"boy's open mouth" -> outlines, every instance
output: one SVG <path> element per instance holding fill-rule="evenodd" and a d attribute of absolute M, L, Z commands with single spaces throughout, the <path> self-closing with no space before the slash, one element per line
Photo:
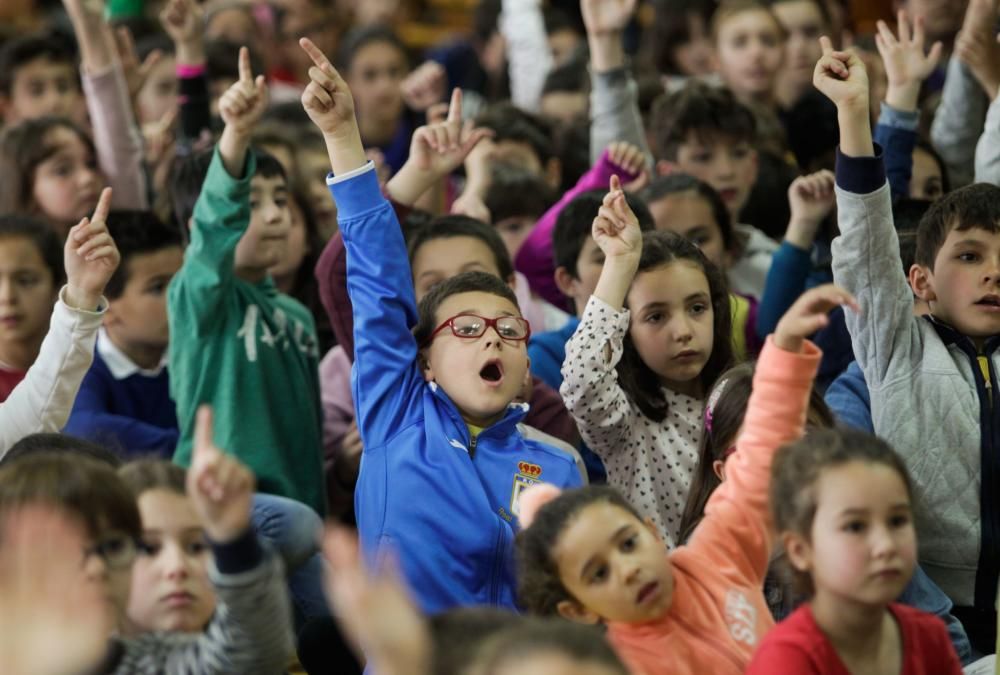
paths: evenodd
<path fill-rule="evenodd" d="M 1000 310 L 1000 295 L 995 295 L 991 294 L 983 297 L 975 303 L 978 306 L 996 309 Z"/>
<path fill-rule="evenodd" d="M 480 371 L 480 377 L 487 382 L 494 384 L 499 383 L 503 378 L 503 371 L 501 362 L 496 360 L 486 363 Z"/>

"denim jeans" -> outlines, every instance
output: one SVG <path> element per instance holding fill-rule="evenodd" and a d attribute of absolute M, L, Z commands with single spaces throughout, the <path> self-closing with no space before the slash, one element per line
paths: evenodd
<path fill-rule="evenodd" d="M 253 501 L 251 519 L 256 534 L 281 556 L 284 562 L 290 593 L 296 613 L 297 625 L 306 620 L 331 615 L 323 591 L 324 564 L 319 551 L 319 540 L 323 522 L 311 508 L 297 501 L 274 495 L 255 493 Z"/>

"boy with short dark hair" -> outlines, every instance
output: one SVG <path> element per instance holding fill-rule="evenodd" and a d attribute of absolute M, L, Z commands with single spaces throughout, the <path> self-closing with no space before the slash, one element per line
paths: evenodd
<path fill-rule="evenodd" d="M 867 72 L 857 54 L 834 51 L 828 38 L 823 38 L 823 55 L 816 67 L 814 83 L 838 108 L 841 141 L 837 169 L 838 218 L 841 234 L 833 243 L 834 280 L 857 297 L 862 312 L 846 316 L 855 352 L 870 389 L 874 432 L 890 441 L 906 459 L 914 482 L 921 565 L 956 604 L 953 613 L 963 622 L 975 650 L 991 652 L 995 641 L 997 583 L 1000 566 L 1000 510 L 995 486 L 1000 475 L 997 453 L 1000 448 L 1000 398 L 992 394 L 1000 357 L 1000 187 L 978 184 L 953 192 L 934 204 L 917 227 L 916 263 L 910 270 L 910 285 L 899 271 L 899 250 L 892 217 L 890 192 L 880 151 L 872 142 Z M 916 318 L 911 311 L 913 293 L 929 304 L 930 315 Z"/>
<path fill-rule="evenodd" d="M 348 252 L 348 283 L 355 319 L 354 401 L 364 453 L 356 494 L 357 518 L 363 546 L 373 560 L 391 551 L 399 556 L 402 570 L 424 611 L 435 612 L 459 605 L 488 604 L 515 608 L 512 554 L 521 490 L 540 480 L 568 487 L 582 482 L 573 459 L 555 449 L 523 438 L 516 428 L 526 406 L 513 403 L 529 373 L 525 345 L 530 329 L 501 279 L 471 271 L 448 282 L 449 295 L 440 292 L 436 308 L 426 297 L 417 313 L 404 243 L 394 212 L 381 194 L 372 165 L 364 155 L 349 88 L 324 55 L 305 38 L 300 43 L 316 64 L 301 101 L 325 139 L 333 170 L 328 182 L 338 204 L 340 225 Z M 482 136 L 461 134 L 460 111 L 453 106 L 448 121 L 434 130 L 418 129 L 406 169 L 428 174 L 467 152 Z M 419 344 L 409 329 L 418 324 L 434 327 Z M 439 132 L 443 141 L 440 154 L 432 150 L 430 140 Z"/>
<path fill-rule="evenodd" d="M 313 319 L 308 309 L 277 290 L 267 270 L 283 256 L 291 225 L 286 179 L 280 164 L 270 156 L 249 151 L 249 138 L 267 103 L 263 77 L 253 78 L 247 49 L 240 53 L 240 79 L 223 97 L 219 108 L 225 124 L 191 217 L 191 244 L 186 250 L 184 263 L 168 288 L 170 382 L 181 434 L 174 460 L 181 465 L 190 464 L 194 415 L 199 403 L 211 402 L 216 412 L 216 438 L 256 472 L 260 491 L 299 500 L 321 515 L 326 511 L 321 460 L 321 416 L 318 381 L 318 347 Z M 189 202 L 175 193 L 175 203 Z"/>
<path fill-rule="evenodd" d="M 68 117 L 77 120 L 85 109 L 75 54 L 71 45 L 66 39 L 53 35 L 37 34 L 14 39 L 4 45 L 0 51 L 0 115 L 4 125 L 13 125 L 21 121 L 46 116 Z"/>
<path fill-rule="evenodd" d="M 112 211 L 108 217 L 108 229 L 120 249 L 121 263 L 105 288 L 109 303 L 98 338 L 94 362 L 82 383 L 65 432 L 111 447 L 125 456 L 152 453 L 170 459 L 177 444 L 178 431 L 175 407 L 170 397 L 166 358 L 169 336 L 166 300 L 167 287 L 183 263 L 183 249 L 179 231 L 163 224 L 151 211 Z"/>

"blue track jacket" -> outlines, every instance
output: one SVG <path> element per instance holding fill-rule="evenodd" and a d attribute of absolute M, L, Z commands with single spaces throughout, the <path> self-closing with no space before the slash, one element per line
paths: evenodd
<path fill-rule="evenodd" d="M 394 554 L 423 611 L 433 613 L 457 606 L 488 605 L 515 608 L 514 537 L 518 528 L 516 499 L 525 487 L 539 481 L 567 487 L 580 485 L 580 475 L 571 457 L 549 446 L 524 439 L 515 427 L 527 411 L 527 404 L 512 404 L 504 418 L 478 435 L 474 442 L 457 408 L 437 385 L 426 383 L 417 364 L 417 346 L 410 330 L 418 320 L 406 247 L 394 212 L 381 193 L 372 164 L 327 181 L 338 207 L 338 219 L 347 252 L 347 286 L 353 306 L 355 349 L 352 383 L 357 423 L 365 447 L 354 501 L 362 546 L 370 560 Z"/>

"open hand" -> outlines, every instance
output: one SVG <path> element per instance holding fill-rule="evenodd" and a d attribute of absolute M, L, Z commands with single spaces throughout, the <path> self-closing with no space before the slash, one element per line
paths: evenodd
<path fill-rule="evenodd" d="M 310 57 L 314 64 L 308 71 L 310 81 L 301 97 L 302 105 L 313 122 L 324 135 L 341 136 L 356 133 L 356 122 L 354 114 L 354 102 L 349 87 L 329 60 L 315 44 L 307 38 L 301 38 L 299 42 L 301 47 Z"/>
<path fill-rule="evenodd" d="M 905 88 L 913 89 L 902 106 L 887 98 L 890 105 L 907 109 L 915 109 L 917 96 L 921 84 L 936 68 L 940 59 L 943 47 L 940 41 L 934 43 L 929 52 L 925 54 L 925 34 L 923 17 L 917 16 L 912 31 L 905 12 L 900 9 L 897 19 L 898 38 L 893 33 L 886 23 L 880 20 L 877 24 L 878 30 L 875 36 L 876 46 L 884 64 L 890 91 Z"/>
<path fill-rule="evenodd" d="M 592 236 L 607 258 L 633 256 L 637 258 L 642 250 L 642 235 L 637 218 L 628 205 L 618 177 L 613 175 L 610 181 L 610 189 L 604 199 L 597 215 L 592 224 Z"/>
<path fill-rule="evenodd" d="M 159 20 L 164 30 L 175 44 L 188 44 L 202 39 L 204 27 L 204 13 L 202 7 L 193 0 L 169 0 L 159 15 Z"/>
<path fill-rule="evenodd" d="M 210 406 L 204 405 L 197 410 L 191 466 L 187 474 L 187 492 L 197 512 L 204 522 L 206 532 L 211 540 L 217 543 L 228 543 L 243 535 L 250 526 L 252 500 L 256 482 L 251 471 L 234 457 L 225 453 L 215 445 L 213 438 L 213 416 Z"/>
<path fill-rule="evenodd" d="M 438 177 L 443 177 L 461 165 L 472 150 L 480 141 L 495 135 L 491 129 L 475 128 L 471 120 L 462 121 L 462 92 L 457 87 L 453 92 L 447 118 L 444 122 L 422 126 L 415 131 L 411 143 L 411 156 L 420 170 L 429 172 Z"/>
<path fill-rule="evenodd" d="M 329 526 L 324 535 L 323 552 L 330 569 L 324 584 L 328 602 L 345 635 L 358 651 L 366 657 L 377 672 L 398 675 L 429 672 L 431 641 L 426 623 L 408 596 L 398 573 L 392 565 L 385 565 L 376 576 L 365 570 L 356 535 L 339 526 Z"/>
<path fill-rule="evenodd" d="M 253 76 L 250 59 L 249 50 L 242 46 L 239 53 L 239 78 L 222 96 L 219 103 L 219 113 L 226 126 L 241 137 L 248 137 L 268 106 L 268 93 L 264 75 Z"/>
<path fill-rule="evenodd" d="M 972 31 L 963 31 L 958 34 L 955 44 L 955 54 L 969 69 L 991 100 L 996 98 L 1000 89 L 1000 46 L 997 42 L 1000 36 L 995 37 L 989 33 L 984 34 L 980 29 Z"/>
<path fill-rule="evenodd" d="M 828 312 L 840 305 L 846 305 L 856 312 L 860 311 L 857 301 L 850 293 L 832 283 L 807 290 L 792 306 L 779 321 L 774 334 L 774 344 L 785 351 L 800 352 L 805 339 L 829 324 Z"/>
<path fill-rule="evenodd" d="M 869 84 L 865 66 L 858 55 L 849 51 L 835 51 L 829 38 L 825 36 L 820 38 L 823 54 L 815 66 L 813 82 L 815 87 L 825 95 L 839 108 L 867 109 L 869 100 Z"/>
<path fill-rule="evenodd" d="M 92 217 L 83 219 L 70 230 L 64 248 L 64 264 L 67 276 L 66 303 L 75 308 L 92 311 L 97 309 L 106 285 L 117 268 L 120 261 L 120 254 L 108 231 L 106 222 L 112 195 L 112 188 L 105 188 L 102 192 Z"/>
<path fill-rule="evenodd" d="M 119 26 L 113 32 L 115 47 L 121 63 L 130 97 L 134 102 L 154 69 L 162 60 L 164 55 L 161 49 L 154 49 L 140 63 L 131 30 L 126 26 Z"/>

